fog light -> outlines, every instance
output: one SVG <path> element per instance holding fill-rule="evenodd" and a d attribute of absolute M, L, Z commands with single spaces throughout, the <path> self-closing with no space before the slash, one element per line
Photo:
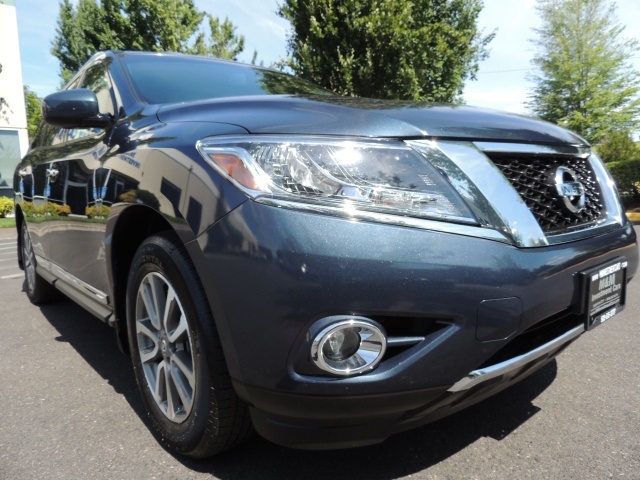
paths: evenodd
<path fill-rule="evenodd" d="M 328 336 L 327 340 L 324 344 L 322 351 L 325 357 L 333 361 L 341 361 L 352 356 L 358 351 L 361 342 L 361 338 L 358 332 L 352 328 L 345 328 L 333 332 Z"/>
<path fill-rule="evenodd" d="M 314 337 L 311 348 L 311 357 L 314 363 L 321 369 L 330 373 L 345 376 L 361 373 L 373 370 L 381 360 L 386 350 L 386 339 L 383 327 L 371 320 L 363 317 L 343 316 L 328 317 L 334 322 L 323 329 Z"/>

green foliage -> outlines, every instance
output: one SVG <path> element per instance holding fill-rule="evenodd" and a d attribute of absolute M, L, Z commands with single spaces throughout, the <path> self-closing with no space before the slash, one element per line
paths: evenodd
<path fill-rule="evenodd" d="M 4 218 L 8 215 L 13 212 L 14 208 L 14 201 L 8 197 L 0 197 L 0 218 Z"/>
<path fill-rule="evenodd" d="M 14 228 L 16 227 L 16 223 L 15 218 L 1 218 L 0 216 L 0 228 Z"/>
<path fill-rule="evenodd" d="M 231 21 L 227 18 L 222 22 L 216 17 L 206 13 L 210 32 L 209 40 L 203 32 L 197 36 L 194 47 L 189 51 L 194 54 L 211 56 L 219 58 L 235 60 L 240 53 L 244 50 L 244 36 L 239 36 L 235 33 L 236 29 Z"/>
<path fill-rule="evenodd" d="M 26 217 L 44 216 L 45 212 L 44 206 L 37 206 L 33 204 L 33 202 L 26 201 L 21 204 L 21 208 L 23 213 Z"/>
<path fill-rule="evenodd" d="M 609 170 L 615 181 L 623 201 L 627 205 L 636 203 L 640 201 L 640 158 L 637 159 L 617 162 L 611 162 L 607 164 Z"/>
<path fill-rule="evenodd" d="M 204 13 L 197 10 L 192 0 L 122 0 L 123 16 L 129 20 L 129 35 L 126 39 L 124 48 L 136 50 L 163 51 L 170 51 L 183 52 L 187 51 L 187 42 L 196 32 L 204 17 Z"/>
<path fill-rule="evenodd" d="M 291 58 L 288 66 L 298 75 L 341 94 L 370 97 L 450 102 L 459 101 L 466 78 L 475 78 L 479 61 L 487 56 L 486 47 L 495 34 L 484 35 L 477 27 L 477 19 L 483 5 L 480 0 L 284 0 L 278 11 L 279 15 L 291 22 L 293 28 L 288 47 Z"/>
<path fill-rule="evenodd" d="M 88 218 L 100 218 L 104 219 L 109 217 L 110 207 L 105 205 L 101 206 L 94 206 L 86 207 L 85 213 Z"/>
<path fill-rule="evenodd" d="M 29 139 L 30 143 L 42 119 L 41 99 L 35 92 L 31 91 L 29 87 L 25 85 L 24 88 L 24 92 L 27 120 L 27 124 Z"/>
<path fill-rule="evenodd" d="M 55 215 L 61 217 L 66 217 L 70 215 L 71 211 L 70 206 L 66 205 L 61 205 L 53 203 L 47 203 L 47 212 L 51 215 Z"/>
<path fill-rule="evenodd" d="M 536 30 L 539 36 L 534 42 L 539 49 L 533 61 L 538 70 L 533 79 L 535 83 L 529 105 L 535 114 L 547 120 L 564 126 L 580 134 L 593 143 L 598 143 L 610 132 L 631 131 L 640 124 L 640 101 L 638 94 L 640 87 L 640 74 L 629 67 L 629 60 L 640 53 L 640 43 L 636 40 L 625 40 L 622 36 L 625 27 L 619 25 L 615 12 L 615 4 L 606 0 L 539 0 L 537 8 L 542 20 L 542 27 Z"/>
<path fill-rule="evenodd" d="M 605 163 L 614 162 L 621 162 L 636 159 L 640 159 L 640 147 L 632 140 L 630 132 L 621 131 L 619 132 L 613 132 L 606 135 L 601 143 L 595 147 L 598 154 Z"/>
<path fill-rule="evenodd" d="M 146 190 L 132 190 L 134 189 L 125 191 L 119 195 L 118 199 L 122 202 L 129 203 L 140 203 L 148 205 L 155 209 L 159 209 L 160 205 L 159 201 L 153 193 Z"/>
<path fill-rule="evenodd" d="M 66 217 L 70 215 L 71 211 L 69 205 L 61 205 L 49 202 L 37 206 L 32 202 L 24 201 L 21 206 L 23 214 L 27 217 L 39 218 L 40 217 Z"/>
<path fill-rule="evenodd" d="M 51 53 L 59 59 L 61 67 L 61 77 L 66 81 L 78 70 L 93 53 L 103 50 L 137 50 L 152 51 L 197 52 L 204 55 L 215 55 L 224 58 L 234 58 L 244 49 L 244 37 L 236 35 L 234 25 L 226 18 L 224 22 L 196 8 L 193 0 L 81 0 L 77 2 L 62 0 L 57 21 L 56 35 L 52 43 Z M 202 32 L 197 33 L 206 15 L 210 32 L 209 36 Z"/>

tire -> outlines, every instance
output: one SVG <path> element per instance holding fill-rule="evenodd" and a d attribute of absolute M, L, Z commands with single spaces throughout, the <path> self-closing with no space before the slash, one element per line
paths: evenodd
<path fill-rule="evenodd" d="M 146 239 L 136 252 L 129 273 L 127 288 L 127 329 L 135 376 L 154 431 L 159 441 L 175 452 L 195 458 L 205 458 L 229 449 L 244 440 L 252 429 L 247 407 L 237 396 L 232 386 L 219 338 L 202 285 L 184 248 L 173 232 L 164 232 Z"/>
<path fill-rule="evenodd" d="M 36 305 L 41 305 L 60 299 L 60 294 L 54 287 L 38 274 L 36 268 L 37 264 L 26 222 L 24 220 L 21 225 L 21 253 L 25 276 L 25 290 L 28 297 L 31 302 Z"/>

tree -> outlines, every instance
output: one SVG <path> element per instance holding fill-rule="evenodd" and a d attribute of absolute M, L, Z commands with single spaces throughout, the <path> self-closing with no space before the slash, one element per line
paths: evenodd
<path fill-rule="evenodd" d="M 130 48 L 134 50 L 163 51 L 185 52 L 189 50 L 188 43 L 197 30 L 205 15 L 203 12 L 197 10 L 192 0 L 122 0 L 124 13 L 130 23 L 129 34 L 125 48 Z"/>
<path fill-rule="evenodd" d="M 640 160 L 640 147 L 633 140 L 630 133 L 626 131 L 609 132 L 600 144 L 595 147 L 598 154 L 606 163 L 613 162 L 620 162 L 630 160 Z M 640 178 L 640 170 L 638 174 Z"/>
<path fill-rule="evenodd" d="M 534 43 L 538 49 L 533 61 L 538 71 L 533 77 L 535 84 L 531 94 L 529 105 L 533 112 L 544 119 L 557 123 L 577 132 L 593 143 L 598 143 L 610 132 L 631 131 L 639 125 L 640 103 L 638 96 L 640 85 L 640 75 L 629 66 L 629 59 L 640 52 L 638 40 L 625 40 L 622 36 L 624 29 L 618 22 L 615 12 L 615 5 L 605 0 L 540 0 L 537 7 L 543 25 L 536 31 L 539 37 Z"/>
<path fill-rule="evenodd" d="M 27 86 L 25 84 L 24 89 L 25 104 L 27 117 L 27 126 L 30 143 L 42 119 L 41 98 Z"/>
<path fill-rule="evenodd" d="M 227 17 L 222 23 L 218 18 L 208 14 L 206 16 L 210 31 L 210 36 L 208 40 L 204 33 L 200 33 L 197 38 L 192 52 L 201 55 L 208 55 L 219 58 L 230 59 L 236 59 L 239 54 L 244 50 L 244 36 L 238 36 L 235 32 L 236 28 Z"/>
<path fill-rule="evenodd" d="M 76 6 L 73 0 L 61 0 L 57 22 L 56 35 L 52 43 L 51 53 L 59 59 L 61 67 L 61 76 L 65 82 L 77 71 L 92 54 L 101 50 L 134 50 L 183 52 L 217 56 L 234 60 L 244 49 L 244 37 L 235 33 L 235 26 L 227 19 L 222 23 L 215 17 L 197 9 L 193 0 L 79 0 Z M 204 22 L 205 16 L 208 22 L 210 36 L 199 30 Z"/>
<path fill-rule="evenodd" d="M 341 94 L 370 97 L 452 102 L 459 101 L 466 78 L 475 79 L 479 61 L 488 55 L 486 47 L 495 34 L 484 35 L 477 27 L 477 19 L 482 7 L 482 0 L 284 0 L 278 11 L 279 15 L 291 22 L 293 29 L 288 41 L 289 65 L 296 74 Z"/>

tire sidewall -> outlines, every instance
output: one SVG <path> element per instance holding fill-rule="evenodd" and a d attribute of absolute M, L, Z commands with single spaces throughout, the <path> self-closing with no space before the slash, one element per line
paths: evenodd
<path fill-rule="evenodd" d="M 35 294 L 37 285 L 37 276 L 34 280 L 33 288 L 30 288 L 26 263 L 25 260 L 28 255 L 26 251 L 26 246 L 25 237 L 29 237 L 28 239 L 31 244 L 31 256 L 30 260 L 32 263 L 34 269 L 36 268 L 35 259 L 35 255 L 33 251 L 33 245 L 31 242 L 26 222 L 22 222 L 21 229 L 21 236 L 20 240 L 21 250 L 21 254 L 23 261 L 25 277 L 25 290 L 28 297 L 34 303 L 37 299 Z"/>
<path fill-rule="evenodd" d="M 135 376 L 151 421 L 155 431 L 163 442 L 167 443 L 173 450 L 186 454 L 197 448 L 205 432 L 210 406 L 210 381 L 205 346 L 201 344 L 203 337 L 198 320 L 200 316 L 185 279 L 188 273 L 179 256 L 173 256 L 171 250 L 172 244 L 165 239 L 158 237 L 152 237 L 140 247 L 134 258 L 129 274 L 126 299 L 128 336 Z M 139 286 L 146 275 L 155 272 L 160 273 L 170 282 L 178 297 L 187 318 L 189 333 L 192 342 L 196 392 L 193 406 L 187 418 L 181 423 L 174 423 L 167 418 L 155 402 L 142 367 L 136 333 L 136 302 Z"/>
<path fill-rule="evenodd" d="M 31 302 L 36 305 L 40 305 L 54 301 L 59 298 L 59 294 L 55 287 L 40 276 L 37 270 L 37 261 L 35 252 L 26 221 L 23 221 L 20 228 L 20 256 L 21 254 L 24 273 L 24 291 Z M 27 266 L 25 261 L 26 257 L 30 257 L 29 259 L 33 269 L 33 284 L 31 289 L 29 285 Z M 26 248 L 25 235 L 31 248 L 31 255 L 26 252 Z"/>

